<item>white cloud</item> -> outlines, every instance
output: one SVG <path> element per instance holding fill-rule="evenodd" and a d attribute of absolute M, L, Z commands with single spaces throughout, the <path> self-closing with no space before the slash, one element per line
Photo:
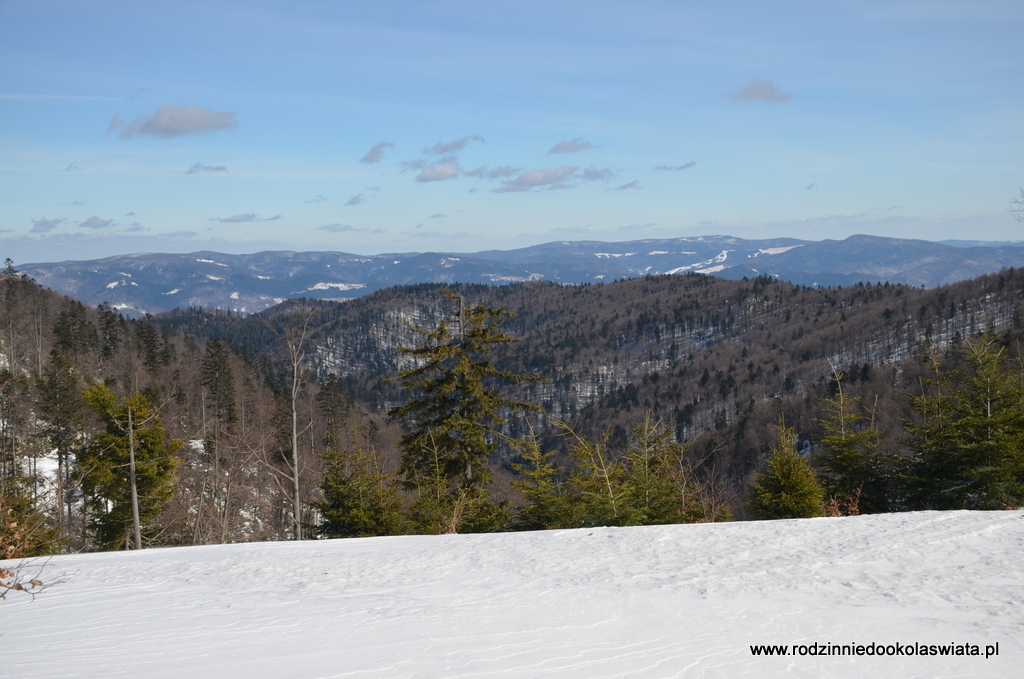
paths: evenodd
<path fill-rule="evenodd" d="M 455 152 L 464 149 L 470 141 L 474 141 L 485 142 L 484 138 L 478 135 L 471 135 L 449 142 L 439 142 L 433 146 L 423 150 L 423 152 L 432 155 L 442 155 Z"/>
<path fill-rule="evenodd" d="M 64 171 L 74 171 L 80 169 L 80 165 L 77 163 L 70 163 L 65 169 Z"/>
<path fill-rule="evenodd" d="M 80 227 L 95 229 L 104 229 L 114 225 L 114 221 L 111 219 L 103 219 L 96 216 L 92 216 L 77 225 Z"/>
<path fill-rule="evenodd" d="M 762 80 L 756 80 L 748 86 L 732 92 L 727 95 L 730 100 L 734 103 L 738 103 L 748 101 L 760 101 L 771 104 L 789 102 L 791 99 L 791 95 L 780 88 L 769 80 L 766 79 Z"/>
<path fill-rule="evenodd" d="M 243 213 L 224 218 L 214 217 L 209 220 L 224 223 L 244 223 L 251 222 L 276 221 L 281 219 L 282 215 L 278 214 L 268 218 L 263 218 L 259 217 L 254 213 Z"/>
<path fill-rule="evenodd" d="M 182 106 L 174 104 L 163 104 L 150 116 L 143 115 L 130 122 L 115 114 L 111 120 L 107 134 L 118 131 L 118 136 L 125 139 L 141 136 L 147 136 L 165 139 L 194 134 L 205 134 L 217 131 L 237 128 L 236 111 L 220 112 L 208 108 L 192 105 Z"/>
<path fill-rule="evenodd" d="M 303 202 L 307 204 L 323 202 L 329 199 L 323 194 L 318 194 L 312 198 Z"/>
<path fill-rule="evenodd" d="M 349 199 L 345 204 L 349 206 L 355 206 L 360 204 L 364 202 L 363 194 L 356 194 Z"/>
<path fill-rule="evenodd" d="M 600 169 L 593 167 L 587 167 L 581 174 L 582 179 L 588 181 L 594 181 L 601 180 L 608 181 L 616 174 L 609 168 Z"/>
<path fill-rule="evenodd" d="M 446 214 L 442 213 L 437 213 L 432 215 L 431 216 L 430 214 L 429 219 L 437 219 L 446 218 L 447 216 Z"/>
<path fill-rule="evenodd" d="M 661 165 L 654 168 L 655 170 L 666 171 L 679 171 L 688 169 L 696 165 L 695 160 L 690 162 L 676 166 Z"/>
<path fill-rule="evenodd" d="M 372 146 L 363 157 L 359 158 L 359 162 L 367 164 L 373 164 L 379 162 L 383 159 L 385 149 L 390 148 L 395 148 L 395 144 L 387 141 L 382 141 Z"/>
<path fill-rule="evenodd" d="M 51 231 L 61 224 L 67 221 L 62 218 L 49 219 L 41 218 L 42 219 L 33 220 L 33 227 L 30 232 L 33 233 L 47 233 Z"/>
<path fill-rule="evenodd" d="M 318 230 L 334 233 L 365 231 L 365 229 L 360 229 L 347 224 L 331 223 L 333 224 L 328 224 L 315 228 Z"/>
<path fill-rule="evenodd" d="M 639 182 L 635 179 L 634 181 L 621 185 L 612 190 L 619 191 L 633 189 L 640 189 Z"/>
<path fill-rule="evenodd" d="M 522 168 L 507 166 L 499 166 L 493 169 L 489 169 L 487 165 L 483 165 L 479 167 L 462 173 L 466 176 L 474 177 L 484 179 L 497 179 L 512 176 L 520 172 Z"/>
<path fill-rule="evenodd" d="M 200 163 L 196 163 L 187 170 L 185 174 L 198 174 L 206 172 L 223 172 L 228 169 L 224 166 L 207 165 Z"/>
<path fill-rule="evenodd" d="M 424 167 L 416 178 L 416 181 L 421 183 L 448 180 L 458 176 L 459 164 L 456 158 L 447 158 L 438 163 Z"/>
<path fill-rule="evenodd" d="M 560 166 L 553 168 L 530 170 L 522 173 L 513 179 L 507 181 L 495 191 L 499 193 L 510 192 L 523 192 L 538 188 L 567 188 L 566 182 L 573 177 L 578 168 L 574 166 Z"/>
<path fill-rule="evenodd" d="M 570 140 L 562 140 L 552 147 L 548 152 L 549 154 L 566 153 L 573 153 L 596 147 L 592 144 L 580 137 Z"/>

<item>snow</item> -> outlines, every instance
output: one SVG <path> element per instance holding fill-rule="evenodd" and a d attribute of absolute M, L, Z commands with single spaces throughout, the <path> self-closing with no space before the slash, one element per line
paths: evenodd
<path fill-rule="evenodd" d="M 106 286 L 107 289 L 112 289 L 117 287 L 122 284 L 122 281 L 117 281 L 109 283 Z"/>
<path fill-rule="evenodd" d="M 763 254 L 766 255 L 774 255 L 781 254 L 802 246 L 803 245 L 792 245 L 794 246 L 779 247 L 763 249 L 759 249 L 753 256 L 755 258 Z"/>
<path fill-rule="evenodd" d="M 697 273 L 709 274 L 719 272 L 727 267 L 724 265 L 716 265 L 727 260 L 728 254 L 732 250 L 724 250 L 711 259 L 704 261 L 680 267 L 664 272 L 667 275 L 679 274 L 692 269 Z"/>
<path fill-rule="evenodd" d="M 207 274 L 206 276 L 209 280 L 218 281 L 222 281 L 225 279 L 224 278 L 211 275 Z"/>
<path fill-rule="evenodd" d="M 179 288 L 177 288 L 165 293 L 161 293 L 164 295 L 171 295 L 176 294 L 182 290 Z"/>
<path fill-rule="evenodd" d="M 323 290 L 336 289 L 343 291 L 365 288 L 365 284 L 353 283 L 330 283 L 320 282 L 309 288 L 307 290 L 311 291 L 314 290 Z"/>
<path fill-rule="evenodd" d="M 957 677 L 1015 677 L 1022 657 L 1024 512 L 934 512 L 788 521 L 598 529 L 481 535 L 422 536 L 195 547 L 54 557 L 43 575 L 71 574 L 34 600 L 11 592 L 3 603 L 0 677 L 355 677 Z M 994 657 L 753 656 L 749 646 L 757 644 L 915 644 L 1000 646 Z"/>

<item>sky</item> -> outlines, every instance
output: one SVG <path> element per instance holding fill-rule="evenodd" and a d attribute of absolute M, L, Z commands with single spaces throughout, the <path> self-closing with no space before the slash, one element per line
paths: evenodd
<path fill-rule="evenodd" d="M 61 0 L 0 0 L 0 253 L 18 263 L 84 259 L 138 252 L 329 250 L 358 253 L 502 250 L 557 240 L 617 241 L 723 234 L 746 238 L 836 239 L 859 233 L 919 239 L 1021 240 L 1024 227 L 1009 210 L 1024 183 L 1024 4 L 1018 0 L 954 2 L 543 2 L 280 2 L 215 0 L 156 3 Z"/>

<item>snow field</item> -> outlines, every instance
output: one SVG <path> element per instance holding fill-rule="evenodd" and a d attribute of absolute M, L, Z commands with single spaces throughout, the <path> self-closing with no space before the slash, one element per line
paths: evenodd
<path fill-rule="evenodd" d="M 1004 677 L 1015 676 L 1022 660 L 1024 621 L 1024 512 L 932 512 L 788 521 L 598 529 L 481 535 L 412 536 L 291 543 L 257 543 L 53 557 L 46 575 L 73 574 L 34 601 L 12 592 L 0 606 L 0 677 L 216 677 L 224 679 L 266 677 Z M 1000 644 L 998 657 L 764 657 L 751 655 L 751 644 L 871 644 L 914 644 Z"/>

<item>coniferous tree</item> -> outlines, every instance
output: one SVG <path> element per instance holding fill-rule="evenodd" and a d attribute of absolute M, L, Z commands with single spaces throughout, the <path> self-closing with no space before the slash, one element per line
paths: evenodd
<path fill-rule="evenodd" d="M 892 511 L 900 506 L 903 463 L 899 457 L 886 453 L 882 441 L 882 435 L 877 426 L 876 412 L 872 409 L 867 416 L 861 411 L 859 398 L 850 397 L 843 388 L 844 374 L 833 368 L 832 377 L 836 392 L 834 397 L 826 399 L 826 415 L 817 421 L 826 433 L 819 441 L 822 452 L 817 462 L 827 473 L 825 482 L 827 493 L 837 501 L 855 505 L 857 513 L 874 513 Z"/>
<path fill-rule="evenodd" d="M 991 335 L 964 343 L 965 371 L 943 372 L 934 359 L 935 378 L 928 384 L 930 392 L 913 398 L 911 403 L 919 419 L 907 423 L 909 443 L 915 454 L 912 467 L 914 489 L 912 499 L 915 506 L 939 509 L 999 509 L 1024 505 L 1024 367 L 1007 366 L 1005 352 Z"/>
<path fill-rule="evenodd" d="M 85 422 L 85 404 L 78 390 L 78 378 L 72 358 L 54 348 L 50 354 L 50 359 L 38 383 L 40 396 L 39 407 L 43 426 L 41 433 L 57 456 L 58 464 L 56 481 L 57 513 L 61 536 L 67 538 L 66 526 L 71 523 L 71 499 L 76 485 L 72 479 L 70 463 Z"/>
<path fill-rule="evenodd" d="M 173 493 L 174 471 L 178 461 L 174 454 L 181 443 L 168 437 L 159 417 L 146 397 L 138 393 L 131 393 L 122 403 L 107 386 L 96 382 L 82 394 L 104 428 L 81 450 L 80 463 L 83 470 L 83 490 L 87 497 L 96 544 L 104 549 L 117 550 L 133 544 L 136 549 L 141 548 L 143 534 L 151 534 L 151 524 Z"/>
<path fill-rule="evenodd" d="M 536 437 L 531 437 L 524 442 L 524 449 L 520 457 L 521 462 L 513 463 L 512 468 L 523 476 L 520 480 L 513 481 L 512 487 L 524 496 L 526 504 L 518 510 L 512 527 L 517 530 L 543 530 L 573 527 L 573 499 L 570 495 L 567 484 L 559 479 L 559 470 L 552 462 L 553 455 L 549 452 L 544 452 Z"/>
<path fill-rule="evenodd" d="M 806 460 L 800 456 L 796 448 L 796 431 L 780 422 L 777 428 L 779 439 L 778 445 L 772 449 L 764 470 L 758 474 L 757 481 L 752 490 L 748 508 L 755 518 L 764 520 L 771 519 L 809 518 L 821 515 L 824 498 L 824 489 Z"/>
<path fill-rule="evenodd" d="M 517 341 L 501 330 L 501 326 L 512 313 L 481 304 L 469 309 L 460 304 L 431 331 L 416 329 L 425 339 L 420 347 L 399 349 L 416 360 L 416 366 L 402 372 L 399 378 L 412 395 L 406 405 L 392 409 L 389 414 L 405 426 L 406 432 L 400 442 L 403 453 L 402 470 L 411 482 L 417 475 L 434 477 L 440 464 L 441 474 L 455 489 L 481 487 L 491 479 L 487 463 L 503 438 L 501 430 L 510 412 L 539 410 L 539 406 L 506 398 L 499 393 L 501 386 L 535 381 L 542 378 L 499 369 L 494 362 L 495 353 Z M 453 302 L 460 300 L 449 292 L 446 297 Z"/>

